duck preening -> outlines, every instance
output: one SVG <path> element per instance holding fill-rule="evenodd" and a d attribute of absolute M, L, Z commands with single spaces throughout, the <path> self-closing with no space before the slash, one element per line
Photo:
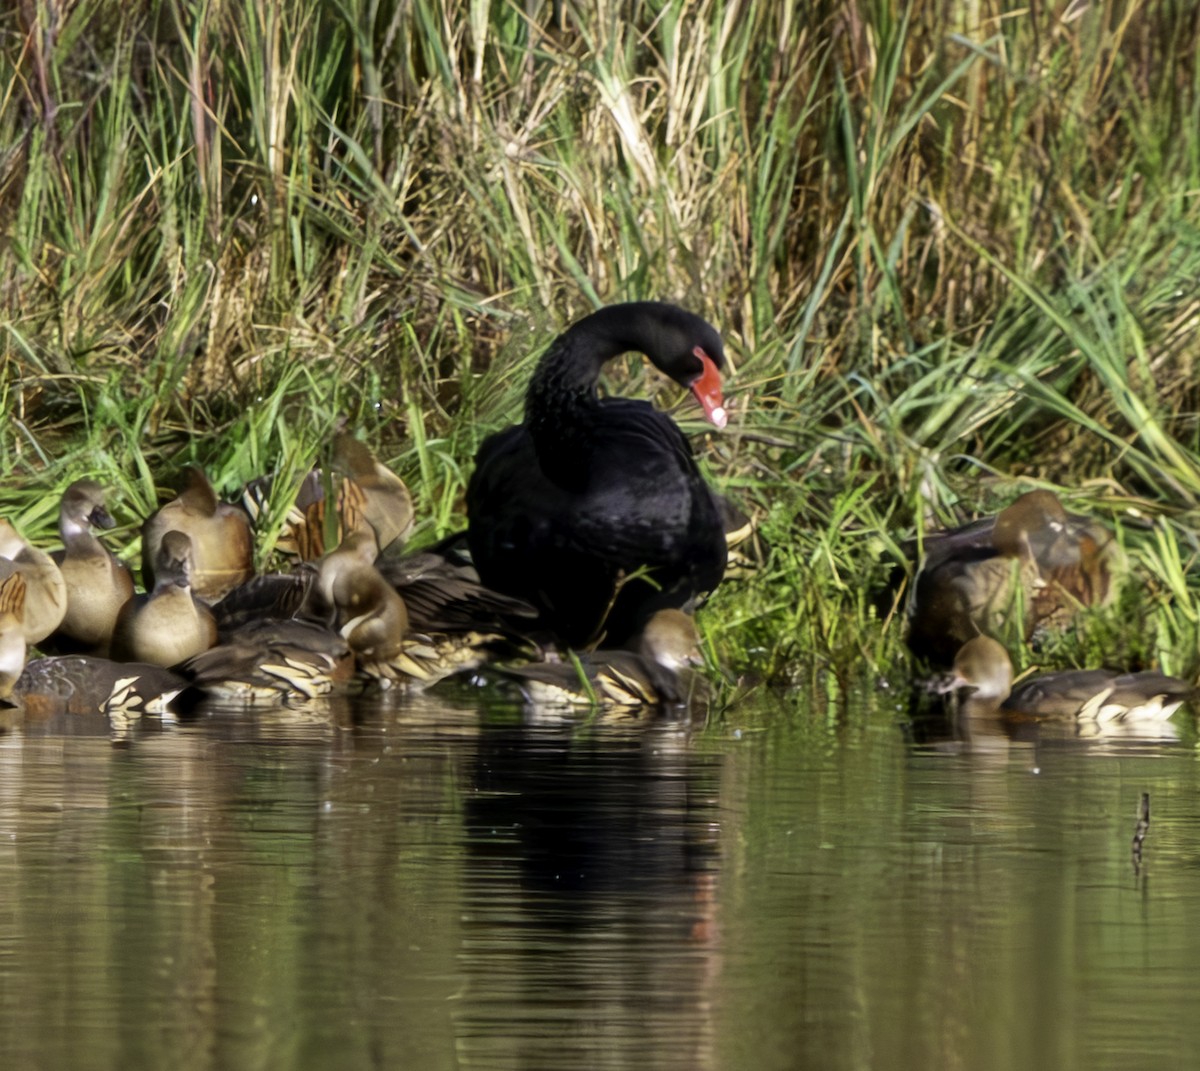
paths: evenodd
<path fill-rule="evenodd" d="M 981 633 L 992 635 L 1013 633 L 1027 640 L 1040 628 L 1062 626 L 1083 607 L 1107 605 L 1115 596 L 1124 560 L 1110 531 L 1087 517 L 1067 512 L 1053 493 L 1040 490 L 1023 494 L 996 516 L 927 537 L 909 611 L 908 643 L 914 653 L 934 664 L 948 666 L 963 645 Z"/>
<path fill-rule="evenodd" d="M 582 648 L 603 638 L 612 645 L 627 641 L 658 609 L 685 607 L 720 583 L 727 559 L 721 508 L 698 469 L 689 444 L 673 420 L 643 400 L 598 397 L 597 382 L 603 364 L 628 351 L 644 352 L 658 369 L 692 392 L 710 422 L 720 429 L 726 423 L 719 372 L 726 366 L 722 342 L 715 329 L 700 317 L 667 303 L 639 302 L 603 307 L 559 335 L 539 361 L 526 393 L 524 422 L 489 437 L 480 447 L 467 491 L 470 551 L 482 582 L 489 587 L 527 601 L 539 610 L 542 627 L 563 644 Z"/>
<path fill-rule="evenodd" d="M 322 559 L 318 572 L 317 584 L 324 603 L 332 608 L 337 628 L 357 657 L 360 668 L 374 677 L 373 667 L 386 663 L 400 653 L 408 626 L 407 607 L 398 592 L 375 568 L 378 549 L 373 531 L 366 529 L 347 534 L 337 548 Z"/>
<path fill-rule="evenodd" d="M 1154 671 L 1123 673 L 1102 669 L 1057 671 L 1026 678 L 1013 686 L 1013 668 L 1006 648 L 991 637 L 977 636 L 961 647 L 954 661 L 954 675 L 946 687 L 968 689 L 968 699 L 977 706 L 989 704 L 1005 718 L 1029 720 L 1075 720 L 1099 724 L 1163 722 L 1196 692 L 1194 687 L 1186 681 Z"/>
<path fill-rule="evenodd" d="M 143 582 L 149 590 L 157 580 L 156 566 L 159 547 L 166 533 L 172 531 L 181 532 L 189 538 L 192 546 L 190 576 L 195 596 L 213 602 L 253 576 L 253 537 L 249 516 L 240 508 L 220 501 L 212 485 L 202 470 L 189 465 L 185 469 L 187 484 L 177 497 L 164 505 L 143 524 Z"/>
<path fill-rule="evenodd" d="M 316 623 L 330 630 L 353 650 L 360 672 L 384 685 L 423 689 L 452 674 L 473 668 L 501 653 L 516 651 L 536 612 L 525 603 L 482 586 L 472 566 L 447 548 L 444 553 L 430 550 L 403 556 L 378 558 L 372 527 L 362 524 L 317 564 L 303 562 L 289 573 L 264 574 L 240 586 L 213 607 L 223 642 L 233 642 L 249 626 L 271 621 Z"/>

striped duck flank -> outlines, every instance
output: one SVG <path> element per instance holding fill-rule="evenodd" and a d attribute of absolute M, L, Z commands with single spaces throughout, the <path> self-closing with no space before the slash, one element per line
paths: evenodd
<path fill-rule="evenodd" d="M 337 546 L 347 533 L 369 526 L 374 533 L 379 547 L 386 551 L 401 548 L 412 530 L 415 518 L 411 495 L 402 479 L 377 460 L 368 448 L 348 433 L 342 432 L 335 436 L 333 450 L 334 511 L 329 511 L 325 485 L 328 478 L 321 470 L 314 469 L 302 480 L 287 516 L 286 524 L 275 545 L 276 552 L 305 561 L 316 561 L 326 553 L 327 546 Z M 273 481 L 269 476 L 247 485 L 243 500 L 252 517 L 259 517 Z"/>
<path fill-rule="evenodd" d="M 38 658 L 26 663 L 26 647 L 21 626 L 25 588 L 23 576 L 13 573 L 0 583 L 0 705 L 17 706 L 30 715 L 77 714 L 121 714 L 163 713 L 184 684 L 181 678 L 159 667 L 115 662 L 103 658 L 68 656 Z"/>
<path fill-rule="evenodd" d="M 610 707 L 634 707 L 682 704 L 688 699 L 694 683 L 692 668 L 703 664 L 694 620 L 681 610 L 668 609 L 656 612 L 646 624 L 634 651 L 622 650 L 602 651 L 576 656 L 573 662 L 531 664 L 498 671 L 518 685 L 531 705 L 580 705 Z"/>
<path fill-rule="evenodd" d="M 477 631 L 458 631 L 454 632 L 407 633 L 402 642 L 399 651 L 385 661 L 374 661 L 362 669 L 384 687 L 400 687 L 410 691 L 422 691 L 451 676 L 475 669 L 503 653 L 515 653 L 524 649 L 509 637 L 497 632 Z"/>
<path fill-rule="evenodd" d="M 65 616 L 55 636 L 56 646 L 107 656 L 118 614 L 124 605 L 135 594 L 131 572 L 111 554 L 94 533 L 93 528 L 111 529 L 115 523 L 105 508 L 103 488 L 93 480 L 78 480 L 64 491 L 60 507 L 59 530 L 65 548 L 52 556 L 60 568 L 66 587 L 67 603 Z"/>
<path fill-rule="evenodd" d="M 377 460 L 366 446 L 344 431 L 334 438 L 334 469 L 343 474 L 342 491 L 354 487 L 358 504 L 355 511 L 374 532 L 377 544 L 382 552 L 401 547 L 413 529 L 415 517 L 411 495 L 402 479 Z M 354 525 L 346 525 L 344 531 L 353 530 Z"/>
<path fill-rule="evenodd" d="M 189 537 L 182 532 L 170 531 L 163 534 L 156 553 L 154 590 L 149 596 L 132 600 L 122 608 L 114 634 L 113 650 L 116 657 L 170 667 L 215 645 L 218 638 L 216 621 L 210 608 L 193 594 L 191 579 L 193 545 Z"/>
<path fill-rule="evenodd" d="M 67 610 L 67 589 L 61 571 L 48 554 L 24 541 L 9 521 L 0 518 L 0 580 L 18 573 L 25 582 L 25 593 L 22 629 L 27 644 L 34 645 L 43 641 L 59 627 Z"/>
<path fill-rule="evenodd" d="M 148 588 L 157 581 L 157 557 L 159 548 L 167 532 L 176 531 L 185 534 L 191 541 L 191 585 L 196 596 L 210 602 L 215 601 L 254 575 L 252 532 L 249 517 L 242 509 L 220 501 L 207 476 L 198 468 L 189 465 L 185 469 L 187 484 L 179 496 L 164 505 L 142 525 L 143 553 L 143 577 Z"/>
<path fill-rule="evenodd" d="M 950 665 L 961 646 L 980 634 L 1005 634 L 1014 629 L 1026 641 L 1042 628 L 1060 628 L 1083 607 L 1108 605 L 1115 597 L 1124 562 L 1111 532 L 1085 516 L 1067 513 L 1054 493 L 1039 490 L 1023 494 L 997 516 L 927 537 L 909 609 L 908 644 L 916 655 L 938 665 Z"/>
<path fill-rule="evenodd" d="M 537 613 L 525 603 L 483 587 L 471 566 L 448 552 L 423 551 L 413 555 L 375 559 L 374 566 L 388 586 L 397 591 L 409 622 L 398 647 L 384 659 L 367 653 L 369 630 L 355 636 L 355 643 L 363 649 L 363 671 L 385 686 L 425 689 L 446 677 L 476 667 L 503 652 L 510 653 L 527 646 L 522 634 Z M 368 534 L 362 531 L 343 548 L 345 555 L 335 554 L 319 566 L 303 562 L 291 572 L 257 576 L 228 595 L 214 607 L 222 635 L 262 619 L 315 621 L 333 625 L 342 617 L 357 588 L 360 600 L 364 592 L 375 591 L 379 604 L 392 607 L 392 641 L 399 610 L 389 594 L 375 588 L 378 582 L 364 567 L 372 551 Z M 333 604 L 333 576 L 340 576 L 339 593 L 346 606 L 340 612 Z M 387 619 L 386 614 L 375 622 L 378 628 Z"/>
<path fill-rule="evenodd" d="M 267 620 L 247 625 L 224 636 L 222 643 L 185 661 L 175 669 L 189 681 L 190 698 L 242 703 L 287 703 L 312 699 L 328 694 L 354 675 L 354 657 L 343 637 L 320 625 L 298 621 Z"/>
<path fill-rule="evenodd" d="M 69 655 L 42 658 L 29 662 L 16 687 L 15 693 L 27 714 L 45 716 L 60 714 L 134 717 L 145 714 L 162 715 L 171 713 L 174 701 L 188 683 L 180 675 L 160 666 L 136 662 L 121 662 L 90 656 Z"/>
<path fill-rule="evenodd" d="M 18 573 L 12 573 L 0 581 L 0 706 L 13 705 L 12 700 L 14 686 L 22 674 L 26 662 L 27 646 L 23 627 L 24 605 L 26 590 L 24 578 Z"/>
<path fill-rule="evenodd" d="M 1001 715 L 1011 720 L 1095 722 L 1100 727 L 1116 723 L 1149 723 L 1165 721 L 1196 693 L 1193 684 L 1157 671 L 1123 673 L 1103 669 L 1055 671 L 1023 679 L 1013 686 L 1013 670 L 1007 650 L 994 639 L 982 635 L 966 643 L 956 656 L 950 688 L 970 688 L 970 699 L 993 704 Z"/>

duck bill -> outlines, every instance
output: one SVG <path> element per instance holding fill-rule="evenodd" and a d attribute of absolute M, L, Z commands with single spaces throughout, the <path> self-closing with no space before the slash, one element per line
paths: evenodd
<path fill-rule="evenodd" d="M 116 522 L 103 506 L 97 506 L 92 512 L 88 518 L 89 523 L 93 526 L 107 530 L 115 527 Z"/>
<path fill-rule="evenodd" d="M 700 360 L 702 367 L 701 375 L 691 384 L 690 389 L 703 410 L 707 420 L 719 429 L 724 428 L 727 422 L 727 413 L 724 407 L 720 373 L 715 363 L 701 347 L 695 347 L 693 353 Z"/>

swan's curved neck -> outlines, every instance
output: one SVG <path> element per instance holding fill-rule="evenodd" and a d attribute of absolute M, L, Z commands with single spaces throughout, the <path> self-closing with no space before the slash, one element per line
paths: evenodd
<path fill-rule="evenodd" d="M 620 354 L 641 348 L 636 329 L 636 316 L 631 316 L 629 306 L 609 306 L 579 322 L 558 338 L 540 360 L 531 380 L 526 395 L 525 421 L 532 429 L 549 420 L 561 425 L 565 414 L 573 410 L 594 408 L 598 403 L 596 388 L 602 366 Z"/>

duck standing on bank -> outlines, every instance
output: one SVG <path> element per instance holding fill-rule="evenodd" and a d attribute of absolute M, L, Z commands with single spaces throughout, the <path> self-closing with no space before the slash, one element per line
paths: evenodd
<path fill-rule="evenodd" d="M 240 508 L 220 501 L 213 486 L 202 470 L 188 465 L 185 469 L 187 483 L 183 491 L 146 520 L 142 526 L 143 554 L 143 583 L 149 591 L 157 581 L 156 567 L 159 547 L 166 533 L 172 531 L 183 533 L 191 542 L 191 586 L 196 596 L 209 602 L 215 601 L 254 575 L 253 554 L 253 536 L 249 516 Z"/>
<path fill-rule="evenodd" d="M 193 546 L 189 537 L 182 532 L 168 531 L 161 536 L 156 553 L 154 590 L 146 597 L 135 597 L 122 608 L 114 632 L 112 648 L 116 658 L 170 667 L 214 646 L 219 638 L 216 620 L 206 603 L 195 596 L 191 583 Z"/>
<path fill-rule="evenodd" d="M 12 705 L 13 690 L 25 667 L 27 648 L 23 627 L 24 607 L 26 589 L 24 578 L 18 573 L 13 573 L 0 581 L 0 707 Z"/>
<path fill-rule="evenodd" d="M 725 365 L 723 344 L 715 329 L 701 318 L 668 303 L 638 302 L 605 307 L 576 323 L 553 342 L 536 367 L 526 395 L 524 422 L 488 437 L 480 448 L 466 494 L 471 556 L 484 585 L 529 602 L 540 611 L 540 625 L 565 645 L 620 644 L 635 636 L 655 610 L 688 606 L 697 596 L 714 590 L 723 576 L 727 554 L 720 507 L 698 469 L 689 444 L 673 420 L 644 401 L 597 395 L 598 376 L 604 364 L 629 350 L 644 353 L 656 367 L 694 394 L 709 421 L 720 429 L 726 422 L 720 374 Z"/>
<path fill-rule="evenodd" d="M 1020 496 L 996 516 L 926 537 L 923 557 L 909 609 L 908 643 L 915 655 L 939 666 L 949 666 L 961 646 L 981 633 L 991 635 L 1015 634 L 1028 640 L 1038 628 L 1062 626 L 1084 606 L 1104 606 L 1113 600 L 1124 563 L 1111 532 L 1085 516 L 1066 512 L 1055 494 L 1040 489 Z"/>
<path fill-rule="evenodd" d="M 114 521 L 106 509 L 103 488 L 92 479 L 74 481 L 64 492 L 60 505 L 59 530 L 65 549 L 51 554 L 62 574 L 66 586 L 67 600 L 66 612 L 54 638 L 58 649 L 107 656 L 113 632 L 120 609 L 134 596 L 134 583 L 129 569 L 116 559 L 95 535 L 93 528 L 114 528 Z"/>

